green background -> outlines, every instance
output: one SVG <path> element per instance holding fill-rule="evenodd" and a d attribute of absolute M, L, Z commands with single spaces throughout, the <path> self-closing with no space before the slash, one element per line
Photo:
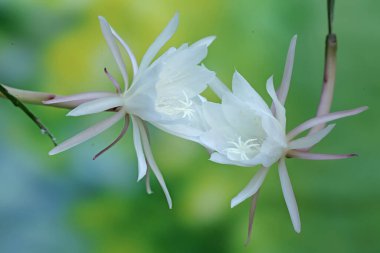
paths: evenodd
<path fill-rule="evenodd" d="M 300 209 L 302 232 L 297 235 L 293 230 L 280 187 L 277 169 L 274 165 L 264 184 L 259 200 L 251 243 L 245 247 L 249 205 L 247 201 L 231 210 L 229 201 L 245 186 L 257 169 L 218 165 L 209 161 L 207 152 L 196 144 L 173 137 L 151 127 L 153 153 L 166 179 L 174 201 L 173 210 L 168 210 L 164 196 L 157 182 L 153 181 L 154 195 L 146 195 L 143 182 L 136 183 L 137 167 L 131 132 L 115 147 L 96 161 L 92 161 L 92 156 L 115 138 L 122 124 L 117 125 L 100 136 L 67 152 L 51 157 L 47 155 L 52 145 L 27 118 L 6 100 L 0 100 L 0 252 L 156 252 L 216 252 L 221 253 L 234 252 L 380 252 L 380 197 L 378 156 L 379 130 L 380 2 L 375 0 L 344 0 L 336 2 L 335 29 L 339 42 L 336 91 L 332 110 L 342 110 L 367 105 L 371 108 L 361 115 L 339 121 L 333 132 L 314 150 L 329 153 L 360 153 L 358 158 L 338 161 L 316 161 L 288 160 L 287 164 Z M 218 0 L 166 1 L 162 0 L 62 1 L 29 1 L 1 0 L 0 5 L 0 81 L 14 87 L 63 94 L 91 91 L 112 91 L 112 86 L 102 70 L 105 66 L 119 79 L 117 68 L 102 36 L 97 17 L 103 15 L 133 49 L 138 60 L 177 10 L 180 14 L 179 30 L 165 48 L 195 41 L 210 34 L 218 37 L 211 46 L 205 64 L 229 85 L 233 72 L 238 69 L 269 103 L 265 88 L 265 80 L 274 73 L 276 85 L 281 79 L 288 45 L 292 36 L 298 33 L 298 39 L 292 84 L 287 103 L 288 130 L 314 116 L 319 98 L 322 80 L 325 36 L 327 25 L 325 1 L 279 0 Z M 61 141 L 84 129 L 107 115 L 72 118 L 65 117 L 67 110 L 30 106 Z M 212 101 L 217 98 L 208 90 L 205 95 Z"/>

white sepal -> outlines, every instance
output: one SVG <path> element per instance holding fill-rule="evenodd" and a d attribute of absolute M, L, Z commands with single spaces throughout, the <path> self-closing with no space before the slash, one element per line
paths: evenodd
<path fill-rule="evenodd" d="M 260 188 L 270 168 L 266 167 L 261 167 L 248 184 L 237 196 L 233 198 L 231 202 L 231 206 L 232 208 L 239 204 L 257 192 Z"/>
<path fill-rule="evenodd" d="M 299 234 L 301 230 L 301 226 L 298 208 L 297 204 L 293 190 L 288 173 L 285 163 L 285 161 L 283 157 L 279 162 L 279 175 L 282 189 L 284 197 L 291 219 L 294 229 Z"/>
<path fill-rule="evenodd" d="M 147 166 L 145 157 L 142 145 L 142 141 L 141 136 L 140 129 L 137 121 L 140 120 L 135 116 L 131 115 L 132 122 L 133 128 L 133 137 L 134 145 L 138 161 L 138 181 L 140 181 L 146 174 L 147 170 Z"/>

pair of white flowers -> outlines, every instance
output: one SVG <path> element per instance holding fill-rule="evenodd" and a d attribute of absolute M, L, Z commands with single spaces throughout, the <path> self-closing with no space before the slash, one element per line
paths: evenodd
<path fill-rule="evenodd" d="M 125 125 L 120 134 L 112 143 L 94 157 L 95 158 L 111 147 L 122 138 L 128 128 L 131 119 L 133 127 L 133 137 L 138 163 L 138 181 L 149 174 L 149 167 L 157 178 L 166 196 L 170 209 L 172 205 L 172 201 L 164 180 L 152 154 L 145 121 L 169 133 L 196 142 L 206 147 L 211 154 L 210 160 L 219 163 L 249 167 L 257 165 L 262 166 L 245 188 L 232 200 L 231 205 L 233 207 L 255 194 L 260 188 L 271 165 L 278 162 L 281 183 L 285 199 L 295 230 L 300 233 L 300 221 L 296 202 L 285 164 L 285 157 L 293 157 L 305 159 L 338 159 L 350 157 L 353 155 L 333 155 L 309 153 L 308 150 L 325 137 L 332 129 L 332 124 L 317 132 L 294 140 L 297 135 L 315 126 L 340 118 L 356 114 L 366 109 L 365 107 L 353 110 L 333 113 L 311 119 L 286 134 L 286 119 L 284 105 L 289 88 L 295 51 L 296 37 L 292 39 L 287 59 L 283 80 L 279 89 L 275 92 L 272 76 L 267 82 L 267 90 L 273 101 L 271 109 L 245 79 L 237 71 L 232 78 L 232 92 L 216 77 L 215 73 L 200 64 L 207 54 L 208 47 L 216 37 L 208 37 L 190 45 L 184 44 L 178 48 L 173 47 L 154 60 L 161 47 L 173 36 L 178 24 L 178 15 L 176 15 L 149 48 L 138 66 L 135 56 L 128 46 L 113 29 L 103 17 L 99 18 L 103 34 L 114 57 L 123 78 L 124 92 L 116 80 L 105 70 L 117 93 L 101 92 L 90 92 L 52 99 L 44 102 L 48 104 L 76 101 L 82 103 L 67 114 L 71 116 L 79 116 L 109 111 L 115 112 L 112 116 L 65 141 L 49 152 L 52 156 L 71 148 L 99 134 L 109 128 L 120 120 L 124 119 Z M 221 104 L 208 102 L 201 94 L 208 86 L 222 99 Z M 125 64 L 119 49 L 120 44 L 129 56 L 133 71 L 131 86 Z"/>

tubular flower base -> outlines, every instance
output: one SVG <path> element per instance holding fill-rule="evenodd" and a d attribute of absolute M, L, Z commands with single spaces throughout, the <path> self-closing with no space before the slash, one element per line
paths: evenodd
<path fill-rule="evenodd" d="M 247 167 L 261 165 L 261 167 L 244 189 L 231 201 L 231 208 L 253 196 L 253 204 L 256 205 L 256 195 L 261 187 L 270 168 L 277 161 L 281 185 L 285 201 L 288 208 L 293 226 L 298 234 L 301 230 L 301 226 L 297 204 L 285 163 L 286 157 L 313 160 L 328 160 L 349 158 L 356 155 L 352 154 L 335 155 L 311 153 L 303 150 L 312 148 L 330 133 L 335 125 L 330 125 L 308 136 L 294 139 L 301 133 L 317 125 L 324 124 L 337 119 L 355 115 L 364 111 L 368 107 L 362 107 L 352 110 L 331 113 L 308 120 L 286 134 L 286 118 L 284 106 L 289 88 L 293 65 L 296 40 L 296 35 L 291 42 L 285 68 L 284 77 L 281 85 L 277 92 L 275 91 L 272 76 L 268 80 L 266 86 L 268 92 L 273 101 L 271 110 L 261 97 L 239 73 L 235 72 L 232 82 L 232 93 L 220 82 L 209 86 L 223 99 L 221 104 L 208 102 L 203 105 L 205 118 L 209 126 L 209 130 L 201 136 L 202 143 L 207 149 L 212 151 L 210 160 L 223 164 L 229 164 Z M 249 227 L 252 227 L 251 219 Z"/>
<path fill-rule="evenodd" d="M 169 207 L 172 208 L 172 201 L 164 180 L 160 171 L 154 160 L 148 137 L 148 133 L 143 121 L 147 121 L 164 130 L 190 140 L 196 140 L 203 129 L 199 112 L 204 99 L 198 95 L 207 87 L 207 83 L 214 78 L 215 74 L 199 64 L 207 56 L 207 49 L 215 37 L 207 37 L 191 45 L 184 44 L 177 49 L 173 47 L 153 61 L 161 47 L 169 40 L 177 29 L 178 21 L 177 13 L 149 48 L 139 66 L 134 55 L 126 43 L 107 22 L 103 17 L 99 17 L 102 32 L 113 55 L 123 78 L 125 89 L 124 93 L 121 86 L 105 68 L 104 70 L 116 90 L 116 93 L 102 92 L 91 92 L 56 98 L 45 101 L 45 104 L 54 104 L 81 101 L 81 104 L 68 113 L 68 116 L 78 116 L 92 114 L 107 111 L 116 111 L 114 115 L 65 141 L 49 152 L 50 155 L 58 154 L 90 139 L 106 130 L 123 118 L 125 122 L 124 127 L 116 139 L 104 149 L 94 156 L 95 159 L 117 143 L 127 131 L 131 119 L 133 127 L 133 137 L 138 163 L 138 181 L 148 174 L 148 164 L 160 184 L 166 196 Z M 117 43 L 123 47 L 129 56 L 133 70 L 132 82 L 129 88 L 129 77 Z M 149 184 L 147 190 L 151 192 Z"/>

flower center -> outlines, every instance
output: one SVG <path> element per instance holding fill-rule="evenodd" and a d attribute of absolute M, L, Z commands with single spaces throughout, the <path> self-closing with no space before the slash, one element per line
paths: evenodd
<path fill-rule="evenodd" d="M 226 148 L 225 151 L 227 153 L 227 157 L 232 160 L 242 160 L 244 161 L 252 159 L 258 152 L 261 145 L 261 142 L 256 138 L 249 139 L 245 141 L 244 142 L 240 136 L 237 141 L 228 141 L 228 144 L 231 144 L 232 147 Z"/>
<path fill-rule="evenodd" d="M 192 107 L 193 107 L 193 102 L 188 96 L 185 91 L 182 91 L 183 95 L 184 96 L 172 96 L 160 97 L 156 103 L 156 107 L 157 111 L 158 111 L 174 118 L 175 117 L 191 119 L 194 117 L 195 111 Z"/>

